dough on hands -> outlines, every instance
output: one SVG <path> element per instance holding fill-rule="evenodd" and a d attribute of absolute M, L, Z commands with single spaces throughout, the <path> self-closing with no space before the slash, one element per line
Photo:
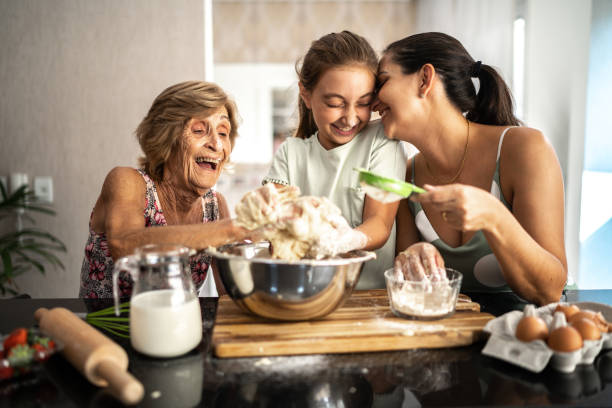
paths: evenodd
<path fill-rule="evenodd" d="M 269 184 L 245 195 L 235 209 L 237 216 L 237 223 L 249 229 L 256 229 L 261 228 L 263 235 L 271 244 L 271 251 L 274 258 L 289 260 L 298 260 L 304 257 L 318 259 L 331 256 L 364 246 L 367 239 L 363 233 L 351 229 L 348 223 L 341 215 L 341 211 L 335 204 L 325 197 L 299 196 L 299 189 L 293 188 L 277 188 Z"/>
<path fill-rule="evenodd" d="M 253 230 L 265 225 L 276 223 L 279 214 L 278 210 L 279 206 L 298 197 L 301 194 L 299 188 L 291 186 L 276 188 L 273 184 L 269 183 L 261 187 L 245 194 L 240 201 L 235 207 L 235 212 L 237 216 L 236 223 L 246 229 Z"/>

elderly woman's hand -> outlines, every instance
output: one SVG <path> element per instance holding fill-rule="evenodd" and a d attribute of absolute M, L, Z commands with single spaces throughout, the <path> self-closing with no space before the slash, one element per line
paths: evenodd
<path fill-rule="evenodd" d="M 263 225 L 272 224 L 276 224 L 283 213 L 278 210 L 283 203 L 292 198 L 299 196 L 299 188 L 292 186 L 284 186 L 276 187 L 273 183 L 269 183 L 245 194 L 235 208 L 238 224 L 248 229 L 255 229 Z"/>
<path fill-rule="evenodd" d="M 450 184 L 452 185 L 438 186 L 425 185 L 426 193 L 414 195 L 409 199 L 422 204 L 430 204 L 434 210 L 439 212 L 444 222 L 453 228 L 462 231 L 469 231 L 486 230 L 494 226 L 496 212 L 505 208 L 501 202 L 488 192 L 479 188 L 467 185 L 459 184 Z"/>
<path fill-rule="evenodd" d="M 394 267 L 394 275 L 397 280 L 401 281 L 405 280 L 416 281 L 421 281 L 425 280 L 434 281 L 440 281 L 446 279 L 446 275 L 444 267 L 444 260 L 438 251 L 432 244 L 424 242 L 420 242 L 410 246 L 396 257 Z"/>

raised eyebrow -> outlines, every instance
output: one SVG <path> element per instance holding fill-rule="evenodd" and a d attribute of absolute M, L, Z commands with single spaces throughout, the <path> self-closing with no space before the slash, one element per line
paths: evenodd
<path fill-rule="evenodd" d="M 232 127 L 228 117 L 222 117 L 222 119 L 218 124 L 218 126 L 222 126 L 227 128 L 227 130 L 231 131 Z"/>
<path fill-rule="evenodd" d="M 218 121 L 218 125 L 226 125 L 231 128 L 231 123 L 229 117 L 225 115 L 221 115 L 223 116 L 220 116 L 220 120 Z"/>

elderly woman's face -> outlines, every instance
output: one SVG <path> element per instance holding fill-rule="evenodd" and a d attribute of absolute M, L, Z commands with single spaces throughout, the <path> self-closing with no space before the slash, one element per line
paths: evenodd
<path fill-rule="evenodd" d="M 195 117 L 189 120 L 183 132 L 178 156 L 181 157 L 183 172 L 187 182 L 190 186 L 200 190 L 207 190 L 215 185 L 219 177 L 224 164 L 228 161 L 232 148 L 230 138 L 231 127 L 227 110 L 222 107 L 207 117 Z"/>

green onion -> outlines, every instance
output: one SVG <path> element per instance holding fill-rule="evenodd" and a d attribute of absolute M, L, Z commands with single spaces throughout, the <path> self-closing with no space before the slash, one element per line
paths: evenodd
<path fill-rule="evenodd" d="M 119 317 L 115 317 L 115 307 L 112 306 L 101 310 L 87 314 L 85 320 L 92 325 L 119 337 L 125 338 L 129 338 L 129 316 Z M 129 302 L 126 302 L 119 305 L 121 315 L 129 314 Z"/>

